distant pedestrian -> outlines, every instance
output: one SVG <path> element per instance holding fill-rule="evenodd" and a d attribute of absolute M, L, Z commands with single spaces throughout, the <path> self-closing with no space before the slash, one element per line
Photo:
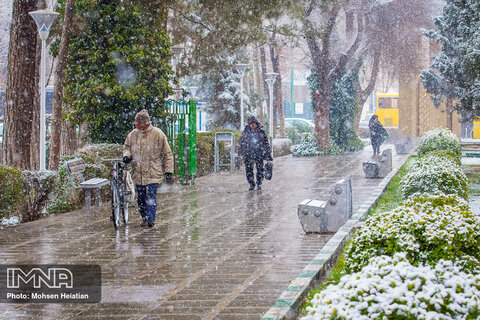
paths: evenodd
<path fill-rule="evenodd" d="M 153 227 L 156 215 L 157 201 L 157 189 L 159 184 L 163 182 L 165 174 L 166 182 L 171 182 L 173 179 L 174 166 L 173 161 L 173 156 L 166 136 L 161 129 L 155 127 L 150 124 L 150 119 L 147 109 L 142 109 L 135 117 L 135 129 L 129 133 L 125 141 L 123 153 L 123 161 L 126 163 L 132 162 L 132 176 L 137 194 L 138 209 L 143 220 L 141 224 L 142 227 Z"/>
<path fill-rule="evenodd" d="M 266 133 L 261 125 L 254 116 L 249 116 L 241 137 L 239 143 L 238 153 L 242 157 L 245 164 L 247 182 L 250 184 L 249 190 L 254 190 L 256 185 L 257 190 L 261 190 L 262 180 L 263 182 L 264 164 L 264 160 L 272 161 L 271 150 Z M 256 167 L 256 184 L 255 186 L 254 171 L 254 164 Z"/>
<path fill-rule="evenodd" d="M 388 138 L 388 134 L 386 130 L 380 122 L 377 115 L 373 115 L 370 120 L 369 122 L 369 126 L 371 142 L 374 154 L 375 155 L 379 155 L 380 153 L 380 147 L 381 145 L 384 141 L 387 136 Z"/>

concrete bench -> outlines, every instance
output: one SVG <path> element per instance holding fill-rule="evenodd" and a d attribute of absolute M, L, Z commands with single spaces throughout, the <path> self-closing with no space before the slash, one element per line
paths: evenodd
<path fill-rule="evenodd" d="M 100 188 L 110 183 L 109 179 L 99 178 L 93 178 L 86 181 L 83 174 L 86 168 L 84 160 L 80 158 L 76 158 L 66 162 L 65 165 L 68 177 L 71 184 L 75 189 L 85 189 L 85 206 L 87 211 L 90 211 L 91 207 L 91 192 L 94 191 L 95 193 L 94 197 L 95 201 L 95 204 L 97 207 L 101 205 Z M 81 181 L 77 186 L 74 180 L 74 176 L 79 177 L 77 178 Z"/>
<path fill-rule="evenodd" d="M 330 198 L 326 201 L 306 199 L 301 202 L 298 207 L 298 214 L 303 230 L 307 233 L 328 233 L 338 231 L 352 215 L 353 207 L 352 188 L 351 179 L 343 179 L 337 182 L 331 194 Z"/>
<path fill-rule="evenodd" d="M 410 137 L 407 137 L 403 138 L 399 138 L 399 140 L 394 144 L 396 153 L 401 155 L 410 153 L 411 149 L 412 151 L 413 145 L 412 138 Z"/>
<path fill-rule="evenodd" d="M 388 174 L 392 169 L 392 149 L 385 149 L 380 156 L 373 156 L 371 160 L 363 163 L 363 170 L 365 174 L 367 179 L 374 178 L 383 178 L 388 175 Z"/>

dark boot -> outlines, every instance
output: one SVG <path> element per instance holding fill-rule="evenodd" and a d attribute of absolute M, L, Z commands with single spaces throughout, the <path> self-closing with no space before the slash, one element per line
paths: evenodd
<path fill-rule="evenodd" d="M 251 191 L 255 189 L 255 183 L 253 182 L 250 183 L 249 191 Z"/>

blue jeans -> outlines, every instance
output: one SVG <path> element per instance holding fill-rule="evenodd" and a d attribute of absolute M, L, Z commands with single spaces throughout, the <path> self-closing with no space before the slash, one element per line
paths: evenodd
<path fill-rule="evenodd" d="M 157 193 L 158 184 L 150 184 L 145 186 L 141 185 L 136 185 L 138 209 L 142 217 L 143 221 L 149 221 L 154 222 L 156 215 L 157 201 L 156 197 Z"/>

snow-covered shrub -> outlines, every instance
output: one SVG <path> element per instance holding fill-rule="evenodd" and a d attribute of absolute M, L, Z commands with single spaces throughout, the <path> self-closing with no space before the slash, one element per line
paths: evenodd
<path fill-rule="evenodd" d="M 290 148 L 292 144 L 292 141 L 288 138 L 276 138 L 272 140 L 273 154 L 274 157 L 278 157 L 290 154 L 291 152 Z"/>
<path fill-rule="evenodd" d="M 318 147 L 318 143 L 316 138 L 315 135 L 305 135 L 305 136 L 300 143 L 301 144 L 295 145 L 292 149 L 292 155 L 295 156 L 316 156 L 324 154 L 324 153 L 319 150 Z"/>
<path fill-rule="evenodd" d="M 376 256 L 385 255 L 393 256 L 396 252 L 406 252 L 408 258 L 412 264 L 417 265 L 423 263 L 434 265 L 441 259 L 454 261 L 465 270 L 469 272 L 480 268 L 480 219 L 473 214 L 464 200 L 456 195 L 431 194 L 422 194 L 413 197 L 394 210 L 387 212 L 374 214 L 366 220 L 366 226 L 355 233 L 345 250 L 345 264 L 348 272 L 357 272 L 368 263 L 369 259 Z"/>
<path fill-rule="evenodd" d="M 383 319 L 406 319 L 417 320 L 436 319 L 440 320 L 455 319 L 478 319 L 480 315 L 480 275 L 464 273 L 450 261 L 440 260 L 434 267 L 426 265 L 414 266 L 410 264 L 404 253 L 398 253 L 394 257 L 382 256 L 373 258 L 368 265 L 359 272 L 343 276 L 337 285 L 331 285 L 321 292 L 314 296 L 311 307 L 307 307 L 308 315 L 302 320 L 331 319 L 349 319 L 360 320 Z"/>
<path fill-rule="evenodd" d="M 461 156 L 461 147 L 460 142 L 457 136 L 448 129 L 437 128 L 427 132 L 423 135 L 417 150 L 418 150 L 418 155 L 421 156 L 426 154 L 432 151 L 441 150 L 446 150 L 452 152 L 459 160 Z"/>
<path fill-rule="evenodd" d="M 408 172 L 403 178 L 401 182 L 402 195 L 405 199 L 415 193 L 423 193 L 425 192 L 433 194 L 440 191 L 446 194 L 457 194 L 464 198 L 468 198 L 467 178 L 455 159 L 442 156 L 442 153 L 435 152 L 431 152 L 417 159 L 409 168 Z"/>
<path fill-rule="evenodd" d="M 315 134 L 305 135 L 300 144 L 296 145 L 292 148 L 292 156 L 316 156 L 320 155 L 331 154 L 338 155 L 343 153 L 341 149 L 331 140 L 331 148 L 328 152 L 324 152 L 319 150 L 318 145 L 317 138 Z"/>

